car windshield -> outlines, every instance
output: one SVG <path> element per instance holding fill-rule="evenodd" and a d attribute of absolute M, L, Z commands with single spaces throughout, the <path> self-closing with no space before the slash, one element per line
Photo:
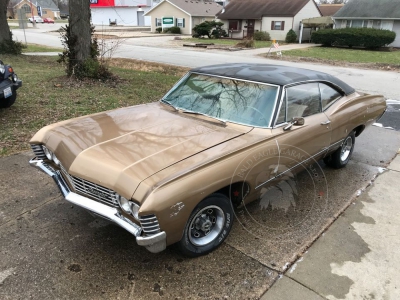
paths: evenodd
<path fill-rule="evenodd" d="M 278 86 L 240 80 L 200 74 L 191 73 L 175 86 L 161 101 L 172 105 L 181 111 L 202 114 L 220 120 L 258 127 L 269 127 L 278 93 Z"/>

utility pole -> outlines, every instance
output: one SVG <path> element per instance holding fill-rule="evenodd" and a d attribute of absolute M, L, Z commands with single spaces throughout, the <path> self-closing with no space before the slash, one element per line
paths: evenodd
<path fill-rule="evenodd" d="M 33 9 L 32 0 L 30 2 L 31 10 L 32 18 L 32 22 L 34 29 L 36 26 L 36 22 L 34 16 Z"/>

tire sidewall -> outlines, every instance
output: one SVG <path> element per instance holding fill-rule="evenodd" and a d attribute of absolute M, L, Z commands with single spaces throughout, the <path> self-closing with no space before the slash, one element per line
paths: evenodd
<path fill-rule="evenodd" d="M 214 250 L 219 247 L 228 235 L 232 227 L 234 214 L 233 213 L 233 208 L 229 198 L 221 194 L 214 194 L 200 202 L 193 211 L 190 216 L 186 224 L 184 232 L 183 237 L 180 242 L 180 248 L 182 252 L 186 255 L 194 257 L 206 254 Z M 193 245 L 189 238 L 190 230 L 190 225 L 193 219 L 199 211 L 206 207 L 212 205 L 217 206 L 221 208 L 224 214 L 225 218 L 223 228 L 213 241 L 205 245 L 201 246 Z"/>

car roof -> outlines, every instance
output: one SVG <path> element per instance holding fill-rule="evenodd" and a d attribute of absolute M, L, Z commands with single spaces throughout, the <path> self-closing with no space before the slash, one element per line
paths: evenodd
<path fill-rule="evenodd" d="M 331 75 L 321 72 L 300 68 L 268 64 L 233 63 L 231 64 L 220 64 L 201 67 L 190 70 L 192 72 L 240 79 L 259 82 L 279 85 L 283 86 L 306 81 L 326 81 L 332 83 L 338 87 L 347 95 L 355 92 L 355 89 L 345 83 L 339 79 Z"/>

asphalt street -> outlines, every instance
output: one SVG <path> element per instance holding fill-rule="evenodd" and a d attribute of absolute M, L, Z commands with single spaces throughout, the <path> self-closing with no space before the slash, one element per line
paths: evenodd
<path fill-rule="evenodd" d="M 97 218 L 63 200 L 51 179 L 27 165 L 32 153 L 24 153 L 0 159 L 0 275 L 0 299 L 168 299 L 258 299 L 302 256 L 313 243 L 359 195 L 391 161 L 400 147 L 399 106 L 395 100 L 379 122 L 382 128 L 373 125 L 357 138 L 352 159 L 346 168 L 339 170 L 328 169 L 321 161 L 316 166 L 321 172 L 322 182 L 329 196 L 326 201 L 312 201 L 315 189 L 307 172 L 302 172 L 296 176 L 299 197 L 296 201 L 296 209 L 263 209 L 262 199 L 237 211 L 233 230 L 221 248 L 206 256 L 194 259 L 183 258 L 174 246 L 159 254 L 152 254 L 137 245 L 132 237 L 121 228 Z M 231 62 L 270 62 L 263 58 L 243 53 L 211 52 L 163 48 L 137 45 L 146 42 L 137 39 L 125 41 L 116 55 L 123 57 L 141 59 L 193 67 L 208 64 Z M 359 90 L 382 94 L 389 99 L 397 99 L 400 94 L 400 88 L 396 83 L 399 79 L 399 73 L 393 72 L 355 69 L 309 64 L 295 64 L 300 66 L 330 73 L 348 82 Z M 27 36 L 28 42 L 42 43 L 51 46 L 60 46 L 59 36 L 36 31 Z M 13 30 L 14 35 L 21 39 L 21 30 Z M 275 61 L 271 63 L 294 64 Z"/>

